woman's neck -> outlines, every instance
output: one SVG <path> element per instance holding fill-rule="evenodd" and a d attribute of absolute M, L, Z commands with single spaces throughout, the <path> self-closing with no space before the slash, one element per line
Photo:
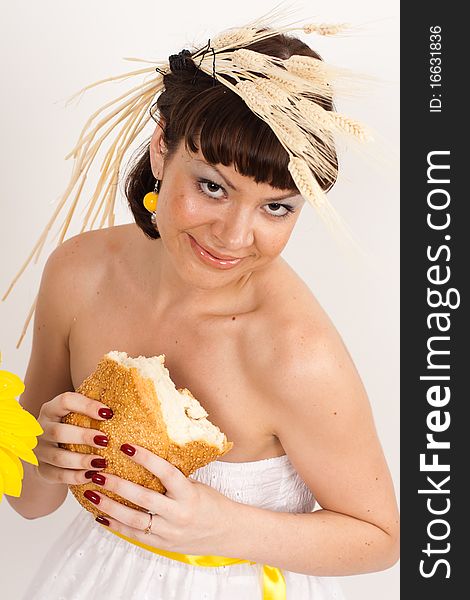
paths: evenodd
<path fill-rule="evenodd" d="M 154 242 L 154 248 L 156 256 L 154 274 L 155 298 L 154 309 L 158 312 L 166 312 L 175 310 L 179 313 L 191 316 L 221 316 L 251 312 L 259 305 L 259 280 L 263 275 L 264 270 L 244 272 L 238 277 L 231 278 L 227 285 L 215 285 L 211 287 L 207 285 L 199 286 L 189 279 L 194 271 L 188 273 L 188 279 L 184 279 L 174 264 L 174 259 L 168 252 L 160 239 Z M 221 272 L 221 279 L 226 275 Z M 216 282 L 216 276 L 211 280 Z"/>

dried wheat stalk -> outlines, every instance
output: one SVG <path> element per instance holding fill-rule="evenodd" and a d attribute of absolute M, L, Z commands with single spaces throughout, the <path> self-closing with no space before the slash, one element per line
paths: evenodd
<path fill-rule="evenodd" d="M 293 12 L 277 5 L 268 13 L 248 24 L 222 32 L 212 39 L 211 46 L 215 53 L 215 78 L 242 98 L 249 108 L 269 125 L 290 156 L 289 170 L 299 190 L 315 207 L 331 228 L 342 223 L 327 200 L 313 173 L 318 172 L 326 176 L 335 177 L 333 133 L 342 133 L 352 139 L 363 141 L 369 138 L 366 128 L 361 124 L 341 114 L 324 110 L 312 100 L 331 101 L 334 94 L 343 91 L 351 95 L 355 89 L 355 80 L 351 73 L 310 57 L 294 56 L 284 60 L 254 52 L 245 47 L 257 41 L 292 31 L 300 31 L 327 36 L 340 34 L 349 27 L 345 24 L 289 23 L 277 25 L 277 21 L 285 20 Z M 81 232 L 93 227 L 101 213 L 98 227 L 114 225 L 114 209 L 121 163 L 131 144 L 151 118 L 150 109 L 156 97 L 163 89 L 163 73 L 170 72 L 168 60 L 151 61 L 135 58 L 124 59 L 150 64 L 150 66 L 103 79 L 86 86 L 73 95 L 68 101 L 103 83 L 147 76 L 145 80 L 104 105 L 92 114 L 83 127 L 76 144 L 66 158 L 73 157 L 74 163 L 70 181 L 44 230 L 2 299 L 5 300 L 19 278 L 33 258 L 37 261 L 51 229 L 62 209 L 71 198 L 59 235 L 58 245 L 63 242 L 82 193 L 86 179 L 96 160 L 97 153 L 113 132 L 117 131 L 102 162 L 100 177 L 88 205 Z M 193 51 L 192 58 L 200 70 L 213 76 L 213 53 L 204 45 Z M 17 346 L 19 347 L 34 312 L 36 297 Z M 257 73 L 264 73 L 268 78 L 260 78 Z M 228 74 L 236 84 L 227 79 Z M 155 76 L 155 68 L 160 70 Z"/>
<path fill-rule="evenodd" d="M 319 24 L 311 23 L 304 26 L 303 30 L 306 34 L 317 33 L 324 36 L 333 36 L 337 34 L 350 28 L 350 25 L 346 23 L 336 24 Z"/>
<path fill-rule="evenodd" d="M 302 194 L 314 207 L 330 231 L 333 236 L 337 237 L 338 241 L 343 242 L 347 240 L 350 246 L 362 254 L 362 250 L 358 245 L 348 226 L 328 200 L 325 193 L 320 186 L 303 159 L 298 157 L 291 157 L 288 165 L 289 171 L 299 190 Z"/>

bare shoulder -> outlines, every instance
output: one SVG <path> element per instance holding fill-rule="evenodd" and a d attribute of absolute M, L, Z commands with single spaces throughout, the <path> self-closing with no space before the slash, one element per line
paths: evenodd
<path fill-rule="evenodd" d="M 92 296 L 109 271 L 112 260 L 123 244 L 126 233 L 125 226 L 113 227 L 83 232 L 67 239 L 52 252 L 49 256 L 44 269 L 43 280 L 47 282 L 50 291 L 59 294 L 62 307 L 63 333 L 67 337 L 70 330 L 72 316 L 79 312 L 81 306 L 86 306 Z"/>
<path fill-rule="evenodd" d="M 73 263 L 75 267 L 84 267 L 92 269 L 95 265 L 98 269 L 104 264 L 107 258 L 117 251 L 129 235 L 131 230 L 129 225 L 116 226 L 83 232 L 68 238 L 52 252 L 53 260 Z M 94 264 L 89 264 L 92 258 Z"/>
<path fill-rule="evenodd" d="M 86 293 L 88 287 L 94 287 L 98 280 L 102 278 L 114 258 L 120 253 L 131 233 L 132 229 L 130 225 L 122 225 L 84 232 L 73 236 L 66 240 L 52 252 L 49 258 L 49 262 L 53 262 L 58 269 L 62 266 L 64 276 L 69 273 L 70 282 L 75 281 L 74 291 L 81 290 Z"/>
<path fill-rule="evenodd" d="M 314 422 L 324 427 L 339 414 L 350 414 L 358 409 L 369 413 L 370 407 L 359 375 L 341 336 L 326 312 L 307 285 L 287 264 L 281 271 L 282 277 L 270 291 L 267 306 L 247 335 L 246 355 L 250 358 L 246 366 L 257 389 L 263 390 L 264 396 L 268 399 L 271 411 L 273 433 L 280 436 L 281 423 L 286 423 L 285 418 L 288 412 L 292 417 L 293 410 L 315 414 Z"/>
<path fill-rule="evenodd" d="M 300 372 L 313 363 L 319 368 L 327 360 L 332 360 L 333 354 L 347 352 L 340 336 L 328 315 L 307 285 L 287 263 L 283 262 L 269 288 L 269 293 L 265 294 L 267 298 L 260 316 L 248 332 L 248 347 L 256 348 L 255 358 L 256 370 L 261 377 L 263 373 L 271 373 L 270 377 L 272 381 L 272 364 L 278 365 L 282 374 L 290 373 L 294 376 L 296 369 Z"/>
<path fill-rule="evenodd" d="M 106 231 L 92 231 L 71 237 L 52 251 L 44 266 L 35 307 L 32 347 L 25 378 L 25 390 L 21 397 L 21 404 L 37 417 L 42 404 L 62 392 L 74 389 L 70 369 L 69 335 L 74 317 L 86 304 L 94 284 L 101 275 L 104 261 L 102 249 L 107 235 Z"/>

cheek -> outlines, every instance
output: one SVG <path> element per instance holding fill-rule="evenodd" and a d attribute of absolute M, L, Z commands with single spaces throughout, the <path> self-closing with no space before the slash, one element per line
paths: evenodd
<path fill-rule="evenodd" d="M 200 222 L 202 217 L 201 210 L 201 204 L 195 196 L 196 192 L 192 193 L 189 191 L 183 191 L 171 195 L 167 202 L 165 204 L 165 217 L 174 227 L 183 227 L 191 224 Z"/>
<path fill-rule="evenodd" d="M 255 233 L 257 245 L 260 251 L 264 256 L 274 258 L 280 254 L 289 240 L 293 227 L 292 225 L 288 224 L 269 223 L 268 225 L 264 224 L 264 226 Z"/>

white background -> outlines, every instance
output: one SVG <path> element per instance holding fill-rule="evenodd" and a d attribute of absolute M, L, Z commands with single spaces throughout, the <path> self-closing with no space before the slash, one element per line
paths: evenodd
<path fill-rule="evenodd" d="M 141 66 L 121 59 L 128 56 L 160 60 L 194 43 L 199 46 L 225 27 L 241 25 L 269 11 L 276 3 L 264 0 L 253 3 L 245 0 L 229 3 L 215 1 L 163 3 L 152 0 L 43 1 L 36 3 L 3 3 L 0 39 L 3 72 L 0 117 L 2 173 L 0 180 L 0 225 L 1 263 L 0 296 L 4 293 L 45 226 L 71 175 L 72 163 L 63 159 L 75 143 L 86 119 L 98 107 L 121 93 L 117 84 L 107 84 L 89 91 L 80 102 L 64 107 L 65 100 L 88 83 Z M 399 1 L 377 3 L 369 0 L 332 0 L 325 9 L 308 2 L 295 4 L 300 9 L 290 20 L 352 23 L 358 28 L 347 36 L 326 39 L 315 35 L 300 36 L 331 63 L 373 75 L 380 80 L 359 97 L 336 102 L 338 110 L 368 123 L 378 132 L 380 141 L 364 156 L 351 152 L 345 153 L 339 180 L 328 197 L 347 221 L 364 249 L 375 259 L 371 265 L 360 259 L 349 260 L 324 228 L 309 205 L 305 207 L 283 255 L 313 291 L 337 326 L 360 372 L 369 395 L 377 427 L 398 495 L 399 491 L 399 177 L 397 162 L 399 138 Z M 28 522 L 11 509 L 5 498 L 0 505 L 1 550 L 0 575 L 2 598 L 19 600 L 40 559 L 81 508 L 70 494 L 64 505 L 51 516 Z M 38 286 L 44 262 L 56 244 L 52 235 L 37 265 L 30 265 L 6 301 L 0 304 L 0 349 L 4 355 L 1 367 L 24 377 L 31 349 L 31 325 L 19 351 L 15 347 Z M 340 578 L 348 600 L 396 600 L 399 596 L 399 564 L 384 572 Z M 133 221 L 121 196 L 116 224 Z M 68 237 L 79 232 L 77 225 L 70 230 Z M 385 159 L 376 167 L 375 155 Z M 144 137 L 152 135 L 151 124 Z"/>

